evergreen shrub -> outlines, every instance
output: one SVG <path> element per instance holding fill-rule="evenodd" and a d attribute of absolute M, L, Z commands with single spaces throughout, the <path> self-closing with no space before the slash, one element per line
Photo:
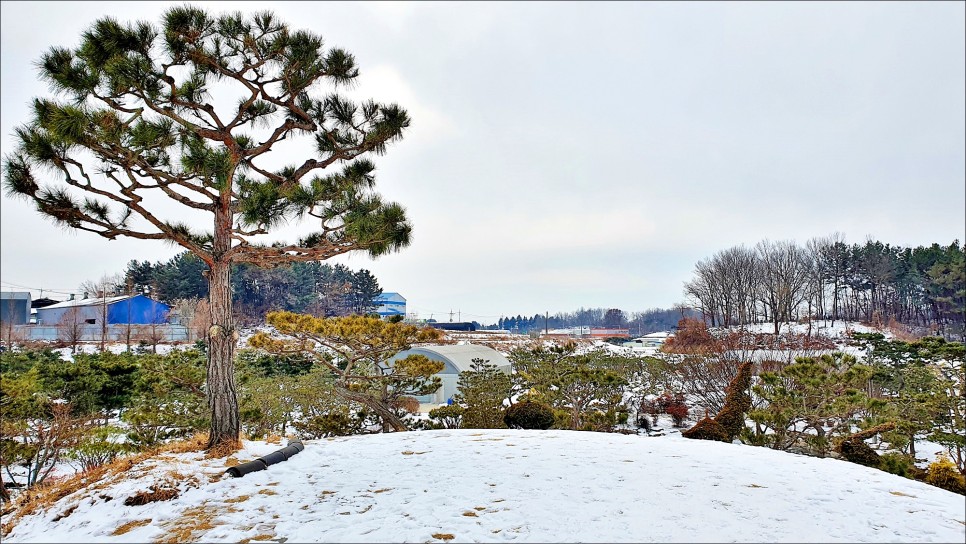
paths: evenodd
<path fill-rule="evenodd" d="M 713 419 L 706 415 L 691 428 L 681 432 L 682 436 L 692 439 L 707 440 L 715 440 L 725 442 L 731 442 L 728 433 L 724 427 Z"/>
<path fill-rule="evenodd" d="M 541 403 L 530 401 L 516 403 L 506 408 L 504 415 L 504 422 L 509 428 L 526 429 L 536 429 L 545 430 L 550 428 L 554 422 L 554 411 L 548 406 Z"/>
<path fill-rule="evenodd" d="M 883 454 L 879 458 L 879 468 L 884 471 L 904 477 L 910 478 L 914 478 L 914 463 L 908 455 L 897 452 L 891 452 Z"/>
<path fill-rule="evenodd" d="M 433 423 L 431 427 L 435 428 L 454 429 L 461 428 L 463 416 L 465 411 L 463 407 L 455 404 L 438 407 L 429 411 L 428 416 Z"/>

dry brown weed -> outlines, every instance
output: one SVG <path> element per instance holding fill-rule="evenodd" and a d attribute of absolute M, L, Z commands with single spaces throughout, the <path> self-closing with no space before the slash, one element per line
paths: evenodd
<path fill-rule="evenodd" d="M 149 519 L 136 520 L 125 523 L 117 527 L 113 533 L 112 531 L 112 536 L 116 536 L 120 535 L 125 534 L 136 528 L 144 526 L 150 524 L 153 520 L 149 518 Z"/>

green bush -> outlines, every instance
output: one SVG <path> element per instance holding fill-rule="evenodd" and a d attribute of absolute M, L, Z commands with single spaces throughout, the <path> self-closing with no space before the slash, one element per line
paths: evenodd
<path fill-rule="evenodd" d="M 447 429 L 456 429 L 461 428 L 462 421 L 465 409 L 462 406 L 455 404 L 437 407 L 429 411 L 428 416 L 432 422 L 432 427 L 438 429 L 442 428 Z"/>
<path fill-rule="evenodd" d="M 504 417 L 504 422 L 509 428 L 524 429 L 536 429 L 545 430 L 550 428 L 554 422 L 554 412 L 550 407 L 544 404 L 530 401 L 516 403 L 510 406 L 505 410 Z"/>
<path fill-rule="evenodd" d="M 884 471 L 901 476 L 909 478 L 913 478 L 914 472 L 914 462 L 908 455 L 897 452 L 890 452 L 884 454 L 879 457 L 879 468 Z"/>
<path fill-rule="evenodd" d="M 294 421 L 291 426 L 298 431 L 300 435 L 308 439 L 312 439 L 335 436 L 347 436 L 357 434 L 361 434 L 366 416 L 362 414 L 353 416 L 342 410 L 309 417 L 301 421 Z"/>

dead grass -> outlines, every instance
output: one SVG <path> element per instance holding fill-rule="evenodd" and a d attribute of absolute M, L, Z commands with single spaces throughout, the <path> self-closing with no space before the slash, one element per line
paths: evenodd
<path fill-rule="evenodd" d="M 467 511 L 462 514 L 462 515 L 466 517 L 478 517 L 478 514 L 474 511 Z"/>
<path fill-rule="evenodd" d="M 234 441 L 226 442 L 206 451 L 205 456 L 207 458 L 217 458 L 226 457 L 242 449 L 242 444 L 240 440 L 236 440 Z"/>
<path fill-rule="evenodd" d="M 126 498 L 124 501 L 124 506 L 138 506 L 156 502 L 171 500 L 179 496 L 179 492 L 177 488 L 172 487 L 165 482 L 165 483 L 151 485 L 148 491 L 142 491 Z"/>
<path fill-rule="evenodd" d="M 917 496 L 908 494 L 898 491 L 890 491 L 890 494 L 897 496 L 916 498 L 916 497 Z"/>
<path fill-rule="evenodd" d="M 170 520 L 163 524 L 162 528 L 168 532 L 163 537 L 155 542 L 159 544 L 175 544 L 189 542 L 203 542 L 205 533 L 220 524 L 214 521 L 222 513 L 238 511 L 230 507 L 226 509 L 218 507 L 211 507 L 206 503 L 199 506 L 187 509 L 178 517 Z"/>
<path fill-rule="evenodd" d="M 225 499 L 224 503 L 240 503 L 246 501 L 250 498 L 250 495 L 240 495 L 238 496 L 233 498 Z"/>
<path fill-rule="evenodd" d="M 0 527 L 0 536 L 6 536 L 16 525 L 19 520 L 38 511 L 48 509 L 61 500 L 75 492 L 94 491 L 103 488 L 124 477 L 133 467 L 153 458 L 166 454 L 176 454 L 203 451 L 207 443 L 207 433 L 198 433 L 190 438 L 167 443 L 136 454 L 116 459 L 109 463 L 67 478 L 57 480 L 51 483 L 43 483 L 21 492 L 13 505 L 14 510 Z"/>
<path fill-rule="evenodd" d="M 257 492 L 259 493 L 257 494 L 269 496 L 273 495 L 277 495 L 277 492 L 274 491 L 269 489 L 263 489 Z"/>
<path fill-rule="evenodd" d="M 431 535 L 433 538 L 446 541 L 454 539 L 456 537 L 452 534 L 446 533 L 435 533 Z"/>
<path fill-rule="evenodd" d="M 74 505 L 68 508 L 60 514 L 56 516 L 52 521 L 56 522 L 69 516 L 77 509 L 78 505 L 74 503 Z"/>
<path fill-rule="evenodd" d="M 117 527 L 113 533 L 112 531 L 112 536 L 116 536 L 120 535 L 125 534 L 136 528 L 144 526 L 150 524 L 153 520 L 149 518 L 150 519 L 137 520 L 131 521 L 123 524 Z"/>

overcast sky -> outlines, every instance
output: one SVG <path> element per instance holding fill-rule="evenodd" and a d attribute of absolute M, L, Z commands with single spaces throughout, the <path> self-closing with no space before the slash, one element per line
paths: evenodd
<path fill-rule="evenodd" d="M 355 55 L 362 74 L 353 94 L 402 104 L 414 119 L 408 135 L 376 160 L 378 191 L 405 206 L 415 228 L 411 247 L 374 261 L 362 255 L 335 259 L 351 267 L 370 269 L 385 291 L 399 291 L 420 318 L 496 321 L 501 315 L 568 311 L 583 307 L 617 307 L 629 312 L 683 302 L 682 286 L 699 260 L 736 244 L 752 245 L 763 239 L 804 241 L 839 231 L 852 243 L 871 237 L 894 245 L 911 246 L 966 239 L 966 54 L 964 2 L 631 3 L 535 2 L 450 3 L 199 2 L 212 11 L 271 9 L 295 28 L 308 28 Z M 0 196 L 0 278 L 3 290 L 76 291 L 80 282 L 123 271 L 128 260 L 167 260 L 179 250 L 155 241 L 107 240 L 86 232 L 70 233 L 40 217 L 29 203 Z M 75 47 L 82 32 L 99 16 L 158 21 L 166 2 L 2 2 L 2 148 L 10 153 L 13 128 L 26 121 L 30 99 L 50 92 L 38 79 L 34 63 L 50 45 Z"/>

